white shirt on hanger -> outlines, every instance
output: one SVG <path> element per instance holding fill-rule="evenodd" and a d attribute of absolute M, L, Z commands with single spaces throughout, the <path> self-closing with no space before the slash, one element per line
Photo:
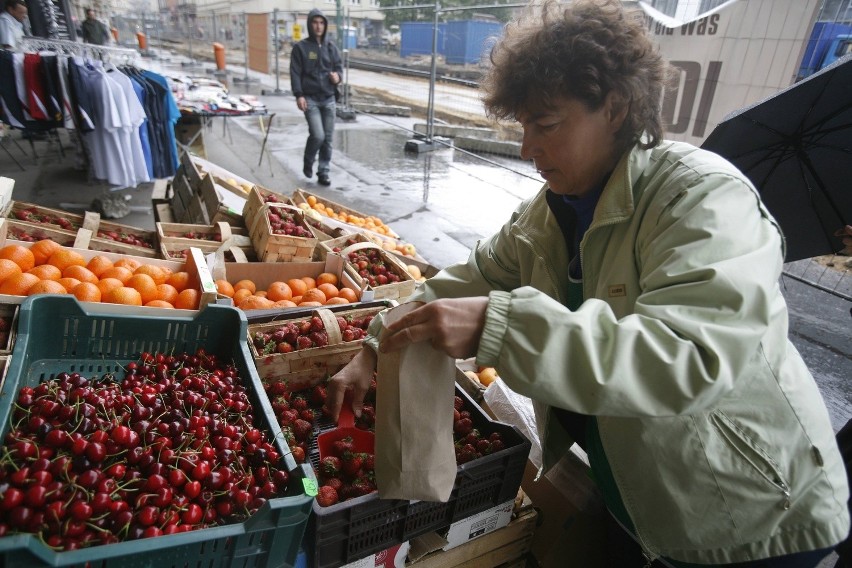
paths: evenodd
<path fill-rule="evenodd" d="M 114 67 L 107 71 L 107 78 L 113 82 L 120 90 L 121 95 L 115 95 L 123 100 L 119 103 L 120 112 L 125 113 L 122 117 L 124 125 L 123 130 L 123 142 L 126 147 L 125 158 L 129 158 L 126 163 L 128 167 L 130 176 L 133 180 L 132 186 L 151 181 L 149 177 L 139 134 L 139 128 L 147 118 L 145 111 L 138 99 L 129 78 Z"/>

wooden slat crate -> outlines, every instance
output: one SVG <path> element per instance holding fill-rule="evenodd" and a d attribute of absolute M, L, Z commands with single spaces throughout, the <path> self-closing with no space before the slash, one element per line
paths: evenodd
<path fill-rule="evenodd" d="M 282 194 L 274 192 L 256 185 L 248 195 L 243 213 L 243 217 L 246 222 L 246 226 L 249 226 L 248 219 L 254 219 L 261 208 L 268 203 L 277 203 L 281 204 L 294 205 L 292 199 Z"/>
<path fill-rule="evenodd" d="M 74 246 L 77 233 L 73 231 L 57 228 L 53 225 L 28 223 L 7 218 L 6 223 L 8 230 L 8 238 L 20 241 L 29 242 L 34 242 L 39 240 L 48 239 L 52 240 L 63 246 Z"/>
<path fill-rule="evenodd" d="M 210 223 L 221 221 L 238 226 L 242 226 L 244 221 L 243 216 L 243 211 L 246 199 L 242 191 L 238 194 L 231 191 L 223 186 L 219 185 L 217 190 L 217 182 L 213 175 L 208 175 L 202 178 L 198 192 Z"/>
<path fill-rule="evenodd" d="M 223 249 L 221 245 L 212 244 L 196 243 L 192 248 L 197 248 L 205 255 L 218 252 L 223 251 L 225 262 L 255 262 L 257 259 L 253 250 L 234 246 L 229 246 Z M 161 242 L 159 249 L 160 255 L 166 259 L 179 261 L 188 258 L 190 247 L 182 243 L 175 243 Z"/>
<path fill-rule="evenodd" d="M 245 228 L 234 227 L 225 222 L 219 222 L 209 225 L 170 223 L 157 222 L 156 227 L 157 236 L 160 243 L 182 244 L 188 247 L 200 245 L 210 245 L 218 247 L 230 240 L 230 246 L 237 246 L 243 248 L 252 248 L 251 241 Z"/>
<path fill-rule="evenodd" d="M 252 324 L 248 326 L 249 342 L 259 375 L 264 382 L 285 382 L 295 390 L 315 384 L 340 370 L 360 351 L 364 339 L 342 341 L 336 318 L 341 317 L 348 319 L 362 319 L 368 316 L 373 316 L 383 310 L 383 307 L 371 307 L 332 312 L 323 308 L 318 308 L 313 312 L 322 319 L 330 340 L 327 346 L 297 350 L 287 353 L 275 353 L 267 354 L 259 353 L 254 341 L 255 334 L 273 331 L 288 323 L 300 323 L 311 320 L 311 317 L 283 319 L 268 323 Z"/>
<path fill-rule="evenodd" d="M 385 224 L 376 216 L 365 214 L 328 199 L 305 191 L 301 189 L 298 189 L 293 192 L 292 200 L 298 207 L 306 203 L 309 207 L 312 200 L 323 206 L 320 208 L 311 207 L 320 213 L 333 219 L 339 221 L 349 224 L 360 230 L 369 229 L 382 234 L 399 239 L 399 235 L 395 231 Z M 366 224 L 367 220 L 371 220 L 374 224 L 373 228 Z M 327 215 L 330 208 L 335 215 L 334 217 Z M 337 217 L 346 215 L 343 219 Z"/>
<path fill-rule="evenodd" d="M 373 291 L 373 299 L 389 299 L 398 300 L 406 298 L 414 292 L 416 283 L 400 260 L 394 255 L 371 242 L 360 242 L 345 248 L 339 253 L 346 263 L 344 268 L 359 288 Z M 348 257 L 349 253 L 364 249 L 374 249 L 378 251 L 381 258 L 392 271 L 400 277 L 399 281 L 382 285 L 372 286 L 359 274 L 358 268 L 349 261 Z"/>
<path fill-rule="evenodd" d="M 71 213 L 62 210 L 45 207 L 30 203 L 18 201 L 12 201 L 7 216 L 11 220 L 36 226 L 41 226 L 75 232 L 81 227 L 94 228 L 89 224 L 92 220 L 96 223 L 99 216 L 95 217 Z"/>
<path fill-rule="evenodd" d="M 313 230 L 304 220 L 304 214 L 302 210 L 290 205 L 275 203 L 264 203 L 250 215 L 245 217 L 246 225 L 249 229 L 249 235 L 258 259 L 263 262 L 300 262 L 312 260 L 318 238 L 314 235 Z M 274 234 L 270 223 L 267 214 L 271 209 L 282 209 L 294 217 L 296 224 L 306 229 L 313 236 L 309 237 L 299 237 L 287 235 Z"/>

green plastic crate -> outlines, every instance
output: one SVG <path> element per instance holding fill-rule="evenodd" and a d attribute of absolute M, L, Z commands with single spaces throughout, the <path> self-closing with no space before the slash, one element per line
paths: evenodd
<path fill-rule="evenodd" d="M 314 485 L 316 481 L 310 467 L 296 464 L 279 434 L 280 430 L 266 396 L 257 396 L 263 390 L 246 342 L 247 321 L 242 310 L 213 304 L 196 315 L 170 318 L 121 314 L 115 307 L 106 305 L 86 311 L 72 296 L 44 295 L 26 298 L 20 309 L 17 338 L 7 378 L 0 395 L 0 424 L 3 437 L 8 432 L 13 403 L 21 386 L 34 386 L 64 371 L 76 371 L 87 376 L 114 373 L 118 379 L 123 377 L 123 365 L 138 358 L 141 352 L 193 352 L 200 347 L 224 359 L 232 359 L 245 383 L 254 408 L 256 425 L 268 431 L 272 424 L 276 443 L 292 480 L 286 496 L 270 500 L 245 522 L 176 534 L 56 553 L 32 535 L 20 534 L 0 538 L 0 567 L 63 566 L 94 568 L 162 568 L 192 566 L 217 567 L 291 567 L 295 564 L 314 499 L 305 492 L 303 482 Z"/>

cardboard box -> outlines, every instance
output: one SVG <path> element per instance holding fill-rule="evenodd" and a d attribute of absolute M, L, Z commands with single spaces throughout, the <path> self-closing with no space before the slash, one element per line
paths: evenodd
<path fill-rule="evenodd" d="M 362 559 L 344 565 L 342 568 L 403 568 L 406 564 L 406 559 L 409 549 L 409 541 L 403 543 L 389 548 Z"/>
<path fill-rule="evenodd" d="M 441 550 L 447 551 L 466 543 L 471 540 L 489 533 L 508 525 L 511 519 L 514 503 L 513 499 L 500 505 L 452 524 L 449 528 L 445 536 L 447 543 Z"/>

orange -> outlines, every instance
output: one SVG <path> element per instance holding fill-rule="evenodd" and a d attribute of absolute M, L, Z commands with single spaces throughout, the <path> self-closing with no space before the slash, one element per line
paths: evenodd
<path fill-rule="evenodd" d="M 274 302 L 262 297 L 254 295 L 251 295 L 241 302 L 238 307 L 243 310 L 264 309 L 268 309 L 274 307 Z"/>
<path fill-rule="evenodd" d="M 27 290 L 27 295 L 46 294 L 67 294 L 67 290 L 60 284 L 54 280 L 43 279 L 36 283 Z"/>
<path fill-rule="evenodd" d="M 51 280 L 58 280 L 63 277 L 61 270 L 55 266 L 48 264 L 37 266 L 25 272 L 34 274 L 44 281 L 46 279 Z"/>
<path fill-rule="evenodd" d="M 146 264 L 143 264 L 134 270 L 134 274 L 146 274 L 152 278 L 157 285 L 165 283 L 168 277 L 168 275 L 158 266 Z"/>
<path fill-rule="evenodd" d="M 24 273 L 20 274 L 14 275 L 6 279 L 0 286 L 0 294 L 21 295 L 26 295 L 30 287 L 31 287 L 40 281 L 39 277 L 33 274 Z"/>
<path fill-rule="evenodd" d="M 200 291 L 191 288 L 187 288 L 180 292 L 174 304 L 174 307 L 180 309 L 188 309 L 193 310 L 198 309 L 200 300 Z"/>
<path fill-rule="evenodd" d="M 61 272 L 63 277 L 74 278 L 83 282 L 98 283 L 99 278 L 96 274 L 86 267 L 77 265 L 71 265 Z"/>
<path fill-rule="evenodd" d="M 100 279 L 109 278 L 114 278 L 120 280 L 123 284 L 127 282 L 133 275 L 132 271 L 126 267 L 120 266 L 114 266 L 106 270 L 100 275 Z"/>
<path fill-rule="evenodd" d="M 318 285 L 316 281 L 313 277 L 307 276 L 301 278 L 306 284 L 309 290 L 314 288 Z"/>
<path fill-rule="evenodd" d="M 266 298 L 267 294 L 268 293 L 264 290 L 257 290 L 254 295 L 261 297 Z"/>
<path fill-rule="evenodd" d="M 307 203 L 312 207 L 318 203 L 316 202 L 318 202 L 316 197 L 312 195 L 308 195 L 310 196 L 307 196 Z"/>
<path fill-rule="evenodd" d="M 102 301 L 107 303 L 131 305 L 142 306 L 143 304 L 140 293 L 136 289 L 122 285 L 121 287 L 116 287 L 111 289 L 102 296 Z"/>
<path fill-rule="evenodd" d="M 167 278 L 166 283 L 171 285 L 179 291 L 179 292 L 187 288 L 189 281 L 189 276 L 188 272 L 183 271 L 179 271 L 173 273 Z"/>
<path fill-rule="evenodd" d="M 132 272 L 136 270 L 141 264 L 140 262 L 134 259 L 127 257 L 123 257 L 116 261 L 115 260 L 114 266 L 119 267 L 123 267 L 128 268 Z"/>
<path fill-rule="evenodd" d="M 60 248 L 50 255 L 47 263 L 59 268 L 60 271 L 64 271 L 68 266 L 77 265 L 85 267 L 86 262 L 83 256 L 79 253 L 70 249 Z"/>
<path fill-rule="evenodd" d="M 357 293 L 353 289 L 344 287 L 339 289 L 339 295 L 338 297 L 347 299 L 350 303 L 354 303 L 358 301 Z"/>
<path fill-rule="evenodd" d="M 290 300 L 298 305 L 302 300 L 302 297 L 301 295 L 299 296 L 293 296 Z"/>
<path fill-rule="evenodd" d="M 349 304 L 351 302 L 345 298 L 338 296 L 339 297 L 334 297 L 330 298 L 326 301 L 325 305 L 345 304 Z"/>
<path fill-rule="evenodd" d="M 144 304 L 145 306 L 150 307 L 157 307 L 170 309 L 174 309 L 174 305 L 167 301 L 161 300 L 153 300 Z"/>
<path fill-rule="evenodd" d="M 71 294 L 74 288 L 82 282 L 75 278 L 63 277 L 56 281 L 60 284 Z"/>
<path fill-rule="evenodd" d="M 32 252 L 26 247 L 19 245 L 8 245 L 0 249 L 0 257 L 14 261 L 21 269 L 23 273 L 31 269 L 35 266 L 35 258 Z"/>
<path fill-rule="evenodd" d="M 89 270 L 97 276 L 101 277 L 102 273 L 108 269 L 114 266 L 113 262 L 107 257 L 102 255 L 98 255 L 90 259 L 86 266 Z"/>
<path fill-rule="evenodd" d="M 235 306 L 239 306 L 239 303 L 248 297 L 252 295 L 251 291 L 246 288 L 242 288 L 244 289 L 236 290 L 232 298 Z"/>
<path fill-rule="evenodd" d="M 218 293 L 233 298 L 235 291 L 234 286 L 230 284 L 231 283 L 224 279 L 216 279 L 215 283 Z"/>
<path fill-rule="evenodd" d="M 290 287 L 293 296 L 299 296 L 303 295 L 308 288 L 307 283 L 301 279 L 295 278 L 287 281 L 286 284 Z"/>
<path fill-rule="evenodd" d="M 281 300 L 290 300 L 292 297 L 292 290 L 287 283 L 279 281 L 275 281 L 267 289 L 267 298 L 274 302 Z"/>
<path fill-rule="evenodd" d="M 339 294 L 339 290 L 334 284 L 328 283 L 322 283 L 317 286 L 317 289 L 323 292 L 328 300 L 337 297 Z"/>
<path fill-rule="evenodd" d="M 315 301 L 303 301 L 298 304 L 299 307 L 321 307 L 323 304 L 319 302 Z"/>
<path fill-rule="evenodd" d="M 18 264 L 11 260 L 3 258 L 4 259 L 0 259 L 0 284 L 8 278 L 14 275 L 21 274 L 22 270 Z"/>
<path fill-rule="evenodd" d="M 35 265 L 38 266 L 47 263 L 51 255 L 61 248 L 61 245 L 49 239 L 44 239 L 34 243 L 30 248 L 30 251 L 34 254 Z"/>
<path fill-rule="evenodd" d="M 152 277 L 146 274 L 134 274 L 124 285 L 136 289 L 140 294 L 143 305 L 153 300 L 159 299 L 157 285 Z"/>
<path fill-rule="evenodd" d="M 252 280 L 248 279 L 244 279 L 237 282 L 233 285 L 235 291 L 237 291 L 244 288 L 249 290 L 253 295 L 257 289 L 256 284 Z"/>
<path fill-rule="evenodd" d="M 121 287 L 124 285 L 122 281 L 118 279 L 114 278 L 106 278 L 102 278 L 96 285 L 99 290 L 104 297 L 108 291 L 114 288 Z"/>
<path fill-rule="evenodd" d="M 74 287 L 71 292 L 79 301 L 100 302 L 102 294 L 97 285 L 87 282 L 83 282 Z"/>
<path fill-rule="evenodd" d="M 273 308 L 286 308 L 297 307 L 297 304 L 290 300 L 281 300 L 274 302 Z"/>
<path fill-rule="evenodd" d="M 320 289 L 316 288 L 312 288 L 307 291 L 302 295 L 302 299 L 301 303 L 308 302 L 319 302 L 321 305 L 325 303 L 327 299 L 326 295 Z"/>
<path fill-rule="evenodd" d="M 338 278 L 336 274 L 327 272 L 323 272 L 316 277 L 317 286 L 326 283 L 332 284 L 336 286 L 338 282 Z"/>
<path fill-rule="evenodd" d="M 173 286 L 169 284 L 166 283 L 157 285 L 158 298 L 156 299 L 167 302 L 173 305 L 177 298 L 179 293 L 177 289 Z"/>

